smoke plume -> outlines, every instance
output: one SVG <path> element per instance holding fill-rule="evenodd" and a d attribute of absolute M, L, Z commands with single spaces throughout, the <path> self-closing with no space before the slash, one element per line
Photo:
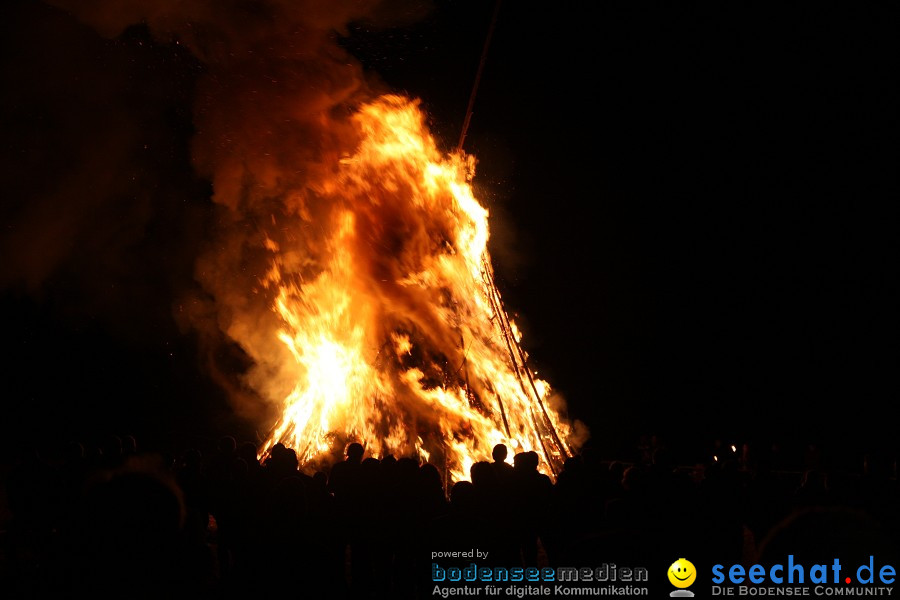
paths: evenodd
<path fill-rule="evenodd" d="M 152 295 L 167 297 L 181 331 L 199 333 L 207 367 L 219 383 L 227 388 L 240 415 L 254 419 L 272 417 L 254 384 L 273 379 L 264 357 L 284 351 L 267 333 L 272 331 L 270 301 L 259 286 L 268 267 L 264 230 L 286 231 L 300 223 L 316 223 L 316 192 L 354 142 L 346 121 L 355 106 L 385 90 L 339 43 L 349 23 L 364 22 L 371 27 L 395 26 L 421 18 L 428 7 L 420 3 L 277 1 L 258 2 L 174 1 L 77 2 L 62 0 L 43 5 L 19 7 L 19 35 L 8 38 L 24 66 L 4 65 L 8 87 L 20 93 L 7 98 L 12 118 L 5 127 L 26 150 L 6 163 L 14 183 L 2 242 L 5 256 L 13 257 L 0 272 L 0 284 L 40 296 L 62 287 L 67 311 L 111 322 L 110 328 L 124 335 L 140 335 L 142 324 L 156 321 L 137 317 L 129 307 Z M 234 375 L 252 367 L 249 380 Z"/>

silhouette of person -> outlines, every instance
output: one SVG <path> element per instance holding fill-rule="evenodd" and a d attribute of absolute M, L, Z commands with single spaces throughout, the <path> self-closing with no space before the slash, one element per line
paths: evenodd
<path fill-rule="evenodd" d="M 494 461 L 491 465 L 495 472 L 495 475 L 500 485 L 507 485 L 512 477 L 514 468 L 509 463 L 505 462 L 508 455 L 508 448 L 501 443 L 494 446 L 492 450 L 492 457 Z"/>
<path fill-rule="evenodd" d="M 356 441 L 347 446 L 345 460 L 334 464 L 329 475 L 328 490 L 333 494 L 336 523 L 336 531 L 342 547 L 349 550 L 350 558 L 350 586 L 361 592 L 359 586 L 367 583 L 368 567 L 364 530 L 366 524 L 365 497 L 366 490 L 363 466 L 364 446 Z"/>
<path fill-rule="evenodd" d="M 549 477 L 538 471 L 540 459 L 535 451 L 527 451 L 514 455 L 513 497 L 517 500 L 514 511 L 515 515 L 515 526 L 523 566 L 537 566 L 539 541 L 540 536 L 546 533 L 548 524 L 547 517 L 550 508 L 553 484 Z"/>

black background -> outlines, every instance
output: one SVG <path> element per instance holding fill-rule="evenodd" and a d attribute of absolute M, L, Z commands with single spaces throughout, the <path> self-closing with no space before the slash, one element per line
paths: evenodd
<path fill-rule="evenodd" d="M 644 433 L 700 456 L 716 438 L 736 442 L 778 440 L 798 450 L 811 441 L 844 453 L 895 443 L 897 382 L 896 118 L 894 16 L 882 5 L 774 5 L 610 2 L 543 5 L 508 1 L 500 7 L 464 148 L 477 157 L 476 192 L 492 214 L 491 249 L 507 308 L 514 314 L 535 367 L 567 400 L 570 416 L 586 422 L 598 449 L 628 455 Z M 190 167 L 191 93 L 199 65 L 183 50 L 155 42 L 137 27 L 113 45 L 57 9 L 33 2 L 12 3 L 4 27 L 3 262 L 2 294 L 4 442 L 10 445 L 111 431 L 134 433 L 148 445 L 183 445 L 229 433 L 249 438 L 260 425 L 236 418 L 224 393 L 207 374 L 192 335 L 177 328 L 171 313 L 178 290 L 191 284 L 193 260 L 204 237 L 210 188 Z M 422 99 L 436 136 L 448 151 L 456 146 L 495 3 L 442 1 L 426 16 L 399 29 L 351 25 L 341 43 L 391 87 Z M 117 227 L 115 208 L 76 213 L 47 199 L 59 185 L 94 185 L 94 176 L 74 176 L 68 166 L 106 137 L 96 130 L 123 126 L 94 105 L 106 97 L 129 99 L 128 117 L 155 133 L 137 174 L 147 195 L 134 198 Z M 49 269 L 16 255 L 49 252 L 68 222 L 76 230 Z M 136 226 L 133 205 L 146 208 Z"/>

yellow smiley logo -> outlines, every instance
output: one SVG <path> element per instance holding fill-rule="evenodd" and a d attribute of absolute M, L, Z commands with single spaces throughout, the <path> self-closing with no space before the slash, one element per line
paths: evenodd
<path fill-rule="evenodd" d="M 687 588 L 693 583 L 696 577 L 696 570 L 693 564 L 689 561 L 683 558 L 679 558 L 669 567 L 668 574 L 669 581 L 677 588 Z"/>

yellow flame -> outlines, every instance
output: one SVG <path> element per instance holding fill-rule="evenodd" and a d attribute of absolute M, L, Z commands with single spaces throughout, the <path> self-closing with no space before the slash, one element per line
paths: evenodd
<path fill-rule="evenodd" d="M 273 306 L 283 326 L 277 335 L 294 361 L 288 366 L 296 383 L 282 404 L 281 415 L 264 448 L 264 453 L 278 442 L 295 449 L 302 464 L 314 462 L 333 450 L 335 440 L 364 442 L 370 455 L 412 456 L 438 464 L 452 481 L 467 479 L 474 461 L 489 460 L 492 446 L 502 442 L 516 452 L 535 451 L 542 457 L 541 471 L 551 472 L 567 457 L 569 426 L 546 402 L 552 388 L 527 368 L 519 328 L 507 317 L 493 281 L 488 252 L 488 212 L 475 198 L 470 182 L 475 160 L 462 154 L 442 155 L 426 129 L 423 115 L 416 102 L 399 96 L 385 96 L 360 108 L 353 121 L 360 140 L 353 154 L 340 160 L 335 178 L 317 190 L 334 208 L 316 224 L 329 232 L 314 261 L 315 271 L 301 273 L 284 258 L 292 250 L 266 238 L 266 247 L 274 256 L 265 284 L 276 292 Z"/>

